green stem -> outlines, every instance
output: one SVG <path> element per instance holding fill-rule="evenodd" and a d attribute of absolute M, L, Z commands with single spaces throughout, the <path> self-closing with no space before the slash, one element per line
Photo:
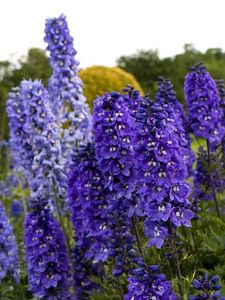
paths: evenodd
<path fill-rule="evenodd" d="M 177 252 L 177 248 L 175 242 L 176 235 L 174 229 L 173 229 L 171 224 L 169 222 L 169 231 L 171 235 L 171 236 L 172 258 L 175 270 L 175 273 L 177 278 L 177 282 L 179 293 L 179 300 L 184 300 L 184 294 L 183 287 L 182 276 L 181 271 L 179 258 Z"/>
<path fill-rule="evenodd" d="M 139 252 L 140 256 L 141 255 L 143 262 L 145 262 L 144 252 L 143 251 L 140 238 L 138 230 L 136 224 L 136 219 L 134 215 L 131 220 L 132 220 L 132 224 L 134 232 L 136 239 Z"/>
<path fill-rule="evenodd" d="M 218 202 L 216 194 L 214 182 L 211 172 L 211 170 L 209 170 L 210 183 L 211 185 L 213 195 L 216 211 L 218 218 L 222 219 L 221 218 L 221 216 Z M 208 165 L 210 169 L 211 166 L 211 160 L 210 145 L 208 139 L 207 141 L 207 145 L 208 161 Z"/>

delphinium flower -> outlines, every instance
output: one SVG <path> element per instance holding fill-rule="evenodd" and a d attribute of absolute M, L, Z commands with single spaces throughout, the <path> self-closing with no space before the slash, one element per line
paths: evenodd
<path fill-rule="evenodd" d="M 16 218 L 20 218 L 24 213 L 24 209 L 22 201 L 20 199 L 19 201 L 13 200 L 11 204 L 10 212 L 10 216 Z"/>
<path fill-rule="evenodd" d="M 164 300 L 176 300 L 177 298 L 175 294 L 172 289 L 171 283 L 167 280 L 165 274 L 160 274 L 159 268 L 160 267 L 156 265 L 148 266 L 141 262 L 139 262 L 139 268 L 135 269 L 131 271 L 128 280 L 129 283 L 128 288 L 128 293 L 125 295 L 124 300 L 141 300 L 145 299 Z"/>
<path fill-rule="evenodd" d="M 225 88 L 223 80 L 218 80 L 216 81 L 218 92 L 219 92 L 220 100 L 220 106 L 223 111 L 222 122 L 223 127 L 225 128 Z M 224 135 L 221 144 L 222 158 L 224 167 L 225 169 L 225 133 Z"/>
<path fill-rule="evenodd" d="M 106 194 L 104 189 L 102 172 L 99 170 L 98 163 L 96 159 L 93 144 L 89 143 L 85 146 L 80 146 L 80 148 L 76 150 L 73 156 L 73 162 L 71 166 L 68 181 L 69 204 L 71 213 L 71 220 L 74 226 L 76 246 L 73 252 L 74 276 L 75 292 L 77 299 L 87 299 L 87 292 L 98 287 L 90 280 L 90 276 L 95 272 L 98 267 L 98 262 L 106 260 L 108 255 L 107 240 L 108 230 L 106 226 L 107 219 L 106 216 Z"/>
<path fill-rule="evenodd" d="M 210 274 L 206 274 L 196 279 L 195 278 L 192 284 L 193 288 L 196 290 L 195 295 L 192 295 L 190 296 L 190 300 L 207 300 L 212 299 L 225 300 L 225 297 L 221 297 L 220 291 L 221 287 L 221 286 L 219 282 L 219 277 L 218 275 L 212 276 L 208 275 Z"/>
<path fill-rule="evenodd" d="M 9 133 L 10 141 L 10 150 L 12 154 L 15 169 L 22 168 L 26 172 L 31 169 L 32 157 L 33 153 L 31 148 L 33 147 L 30 142 L 30 138 L 29 134 L 26 130 L 25 124 L 27 120 L 26 117 L 26 107 L 24 104 L 23 97 L 22 99 L 18 88 L 14 88 L 8 95 L 7 106 L 7 110 L 9 121 L 10 135 Z"/>
<path fill-rule="evenodd" d="M 41 83 L 42 82 L 35 80 L 33 83 L 31 80 L 27 81 L 23 80 L 20 85 L 20 97 L 25 107 L 25 112 L 26 120 L 24 127 L 29 136 L 29 140 L 31 147 L 30 152 L 31 162 L 29 178 L 30 187 L 34 185 L 34 191 L 36 188 L 40 189 L 43 184 L 44 189 L 49 188 L 48 195 L 53 197 L 54 191 L 61 202 L 65 201 L 67 197 L 67 178 L 63 170 L 64 161 L 63 161 L 59 136 L 59 128 L 55 117 L 52 113 L 49 104 L 48 93 Z M 39 201 L 35 194 L 34 201 Z"/>
<path fill-rule="evenodd" d="M 213 193 L 211 187 L 211 183 L 210 174 L 208 168 L 208 152 L 201 147 L 199 147 L 194 178 L 194 197 L 198 198 L 200 200 L 212 200 L 213 198 Z M 224 191 L 225 181 L 225 176 L 223 168 L 223 166 L 220 162 L 220 153 L 217 152 L 219 151 L 215 151 L 211 153 L 211 158 L 214 169 L 212 172 L 212 176 L 214 179 L 214 184 L 215 192 L 217 193 L 221 193 Z"/>
<path fill-rule="evenodd" d="M 100 289 L 99 285 L 95 284 L 92 279 L 93 277 L 98 278 L 102 278 L 102 274 L 100 274 L 100 266 L 99 264 L 87 259 L 85 256 L 85 248 L 81 248 L 79 245 L 75 245 L 73 249 L 72 250 L 72 258 L 74 270 L 74 277 L 75 295 L 75 300 L 88 300 L 89 298 L 89 293 L 93 291 L 100 291 Z M 89 246 L 89 244 L 86 245 Z"/>
<path fill-rule="evenodd" d="M 47 19 L 45 30 L 46 35 L 44 40 L 48 44 L 47 49 L 50 53 L 49 61 L 53 71 L 53 73 L 49 81 L 49 86 L 48 88 L 50 96 L 52 108 L 60 122 L 62 127 L 62 138 L 63 150 L 70 160 L 70 155 L 73 147 L 90 139 L 91 133 L 91 117 L 89 109 L 84 96 L 83 95 L 83 86 L 81 80 L 78 75 L 78 68 L 79 62 L 75 59 L 76 51 L 73 45 L 73 39 L 70 34 L 66 18 L 63 14 L 57 18 Z"/>
<path fill-rule="evenodd" d="M 37 298 L 53 300 L 70 299 L 70 294 L 69 290 L 70 284 L 69 280 L 70 278 L 70 269 L 65 244 L 65 238 L 57 220 L 55 218 L 49 208 L 45 207 L 45 202 L 35 206 L 25 219 L 25 243 L 27 267 L 29 284 L 29 289 Z M 44 191 L 40 190 L 40 192 L 46 193 Z"/>
<path fill-rule="evenodd" d="M 71 165 L 71 169 L 68 180 L 69 201 L 71 212 L 71 217 L 76 233 L 77 244 L 86 250 L 85 256 L 87 259 L 91 258 L 97 261 L 105 261 L 107 258 L 106 237 L 108 232 L 107 227 L 107 216 L 106 218 L 107 211 L 106 194 L 104 189 L 103 176 L 98 166 L 98 163 L 95 156 L 94 145 L 90 143 L 85 146 L 81 146 L 80 148 L 73 157 L 73 164 Z M 90 248 L 86 247 L 89 240 Z M 84 242 L 85 248 L 83 245 Z"/>
<path fill-rule="evenodd" d="M 30 159 L 27 171 L 29 173 L 30 203 L 30 212 L 27 214 L 24 225 L 25 229 L 25 244 L 28 275 L 30 290 L 36 297 L 43 299 L 69 299 L 69 283 L 70 269 L 68 261 L 64 235 L 57 221 L 48 207 L 50 201 L 54 195 L 54 183 L 57 183 L 56 189 L 59 190 L 57 194 L 61 195 L 66 192 L 62 175 L 60 163 L 60 144 L 58 138 L 58 129 L 50 110 L 48 103 L 47 92 L 39 81 L 23 81 L 20 86 L 20 98 L 24 108 L 25 121 L 21 127 L 21 132 L 27 132 L 28 135 L 23 136 L 25 144 L 28 136 L 31 148 L 29 148 L 29 157 Z M 19 148 L 18 151 L 25 152 L 24 148 Z M 20 160 L 24 168 L 24 160 Z"/>
<path fill-rule="evenodd" d="M 115 259 L 115 266 L 113 272 L 114 276 L 119 276 L 129 268 L 129 261 L 132 261 L 133 255 L 133 251 L 132 246 L 134 239 L 130 232 L 131 222 L 130 218 L 133 212 L 132 205 L 132 194 L 135 189 L 135 177 L 133 169 L 133 130 L 132 132 L 133 119 L 122 95 L 113 91 L 112 93 L 106 93 L 101 97 L 97 98 L 94 103 L 94 114 L 93 118 L 94 124 L 94 136 L 96 157 L 99 163 L 100 170 L 102 171 L 107 192 L 108 217 L 109 239 L 109 255 Z"/>
<path fill-rule="evenodd" d="M 192 130 L 194 134 L 198 137 L 204 138 L 209 141 L 210 144 L 215 145 L 219 144 L 224 135 L 225 128 L 222 126 L 221 122 L 222 114 L 223 114 L 222 110 L 219 106 L 219 95 L 216 87 L 216 83 L 207 71 L 205 67 L 200 64 L 198 64 L 191 68 L 191 72 L 185 76 L 185 96 L 187 101 L 188 109 L 188 113 L 189 123 Z"/>
<path fill-rule="evenodd" d="M 0 200 L 0 283 L 5 277 L 9 276 L 13 276 L 16 281 L 18 281 L 18 252 L 15 237 L 13 231 L 13 229 L 6 214 L 5 210 Z"/>
<path fill-rule="evenodd" d="M 182 156 L 182 150 L 179 144 L 178 135 L 173 133 L 176 131 L 174 122 L 171 122 L 170 115 L 161 103 L 153 103 L 147 96 L 140 102 L 136 118 L 135 133 L 135 163 L 137 171 L 137 179 L 138 193 L 140 197 L 137 204 L 139 207 L 138 211 L 145 218 L 145 235 L 150 238 L 149 246 L 155 245 L 158 249 L 162 247 L 164 241 L 172 229 L 182 226 L 191 227 L 190 221 L 196 215 L 191 209 L 191 204 L 188 198 L 191 191 L 190 184 L 186 182 L 187 174 L 187 169 Z"/>
<path fill-rule="evenodd" d="M 158 85 L 159 86 L 158 91 L 156 95 L 156 102 L 160 103 L 163 107 L 170 115 L 169 117 L 174 124 L 175 131 L 174 134 L 178 135 L 178 140 L 183 152 L 183 157 L 186 164 L 189 175 L 193 175 L 192 167 L 195 157 L 193 150 L 191 148 L 191 139 L 189 133 L 188 122 L 182 105 L 177 99 L 175 91 L 174 91 L 172 83 L 168 79 L 164 78 L 160 78 Z M 170 106 L 172 106 L 172 110 L 170 110 Z"/>

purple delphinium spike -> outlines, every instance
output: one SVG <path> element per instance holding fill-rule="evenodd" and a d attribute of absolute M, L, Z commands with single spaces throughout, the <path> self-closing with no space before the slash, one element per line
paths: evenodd
<path fill-rule="evenodd" d="M 157 248 L 161 248 L 169 232 L 170 224 L 175 228 L 182 226 L 191 227 L 190 221 L 196 215 L 191 209 L 191 204 L 188 199 L 191 191 L 190 184 L 186 182 L 187 174 L 187 170 L 182 155 L 182 150 L 179 144 L 178 135 L 174 134 L 176 131 L 175 124 L 171 120 L 168 109 L 159 103 L 154 103 L 146 97 L 139 103 L 138 111 L 136 115 L 135 134 L 135 161 L 137 172 L 137 182 L 139 198 L 138 205 L 138 210 L 145 220 L 145 235 L 150 238 L 149 246 L 155 245 Z M 171 112 L 173 107 L 170 107 Z"/>
<path fill-rule="evenodd" d="M 84 249 L 86 251 L 85 255 L 86 259 L 93 259 L 97 262 L 106 260 L 108 253 L 106 245 L 106 239 L 108 232 L 106 227 L 107 223 L 107 211 L 106 194 L 104 188 L 102 172 L 99 170 L 98 163 L 96 159 L 93 144 L 89 143 L 85 146 L 81 146 L 80 148 L 73 157 L 73 164 L 71 165 L 71 169 L 68 180 L 69 203 L 71 212 L 71 219 L 75 229 L 76 235 L 77 245 Z M 87 241 L 89 241 L 90 247 L 87 247 Z"/>
<path fill-rule="evenodd" d="M 194 152 L 191 148 L 191 139 L 189 134 L 188 123 L 182 104 L 177 100 L 175 91 L 174 91 L 172 83 L 167 78 L 162 78 L 158 83 L 159 88 L 156 97 L 156 102 L 157 102 L 163 105 L 164 109 L 167 109 L 170 118 L 173 123 L 174 121 L 174 127 L 176 131 L 174 132 L 178 137 L 178 141 L 183 153 L 183 158 L 187 167 L 188 172 L 189 176 L 193 174 L 192 166 L 194 162 L 195 158 Z M 172 106 L 172 110 L 170 110 L 170 106 Z"/>
<path fill-rule="evenodd" d="M 192 300 L 205 300 L 212 299 L 225 300 L 225 297 L 222 297 L 220 293 L 221 286 L 219 283 L 219 277 L 218 275 L 212 276 L 211 277 L 208 273 L 197 279 L 194 279 L 192 285 L 195 290 L 195 295 L 191 295 L 189 299 Z"/>
<path fill-rule="evenodd" d="M 60 121 L 62 128 L 62 140 L 63 150 L 70 161 L 70 157 L 73 147 L 85 142 L 91 138 L 91 115 L 83 93 L 83 85 L 81 80 L 78 75 L 78 68 L 79 62 L 75 59 L 76 51 L 73 46 L 73 39 L 70 34 L 66 18 L 63 14 L 57 18 L 47 19 L 45 30 L 46 35 L 44 40 L 48 44 L 47 49 L 50 53 L 49 61 L 53 71 L 53 73 L 49 81 L 49 85 L 48 89 L 50 94 L 51 104 L 54 113 Z"/>
<path fill-rule="evenodd" d="M 21 127 L 21 132 L 28 133 L 23 136 L 25 146 L 27 142 L 31 146 L 29 149 L 29 164 L 24 163 L 24 158 L 20 162 L 23 168 L 27 167 L 26 174 L 29 182 L 30 194 L 30 211 L 27 215 L 24 223 L 25 237 L 25 244 L 28 274 L 30 290 L 36 297 L 48 299 L 69 299 L 70 296 L 69 289 L 70 266 L 68 261 L 64 235 L 57 221 L 48 207 L 50 201 L 54 198 L 55 194 L 65 200 L 66 190 L 66 176 L 63 174 L 61 164 L 61 151 L 59 139 L 59 132 L 55 118 L 50 109 L 48 101 L 48 96 L 47 92 L 39 81 L 22 81 L 20 85 L 19 94 L 19 99 L 23 106 L 24 121 Z M 18 147 L 20 158 L 26 151 L 26 147 Z M 14 116 L 10 114 L 11 119 Z"/>
<path fill-rule="evenodd" d="M 19 88 L 15 88 L 8 94 L 8 98 L 6 106 L 7 106 L 7 110 L 9 121 L 10 135 L 9 133 L 10 141 L 10 151 L 11 151 L 15 168 L 22 167 L 25 171 L 30 170 L 32 162 L 33 154 L 32 150 L 32 146 L 30 142 L 30 138 L 29 134 L 26 130 L 25 125 L 27 121 L 26 112 L 26 107 L 23 100 L 20 95 Z"/>
<path fill-rule="evenodd" d="M 208 154 L 206 150 L 205 150 L 201 147 L 199 147 L 197 158 L 196 168 L 194 176 L 194 197 L 199 199 L 200 200 L 212 200 L 213 198 L 213 193 L 211 189 L 211 185 L 210 176 L 208 168 Z M 214 180 L 214 185 L 216 193 L 221 193 L 224 191 L 225 181 L 225 176 L 222 163 L 219 163 L 220 158 L 221 154 L 217 151 L 215 151 L 211 153 L 211 157 L 212 163 L 215 167 L 213 171 L 212 172 L 212 176 Z"/>
<path fill-rule="evenodd" d="M 223 80 L 218 80 L 216 81 L 218 92 L 219 92 L 220 100 L 220 106 L 223 111 L 222 121 L 222 125 L 225 129 L 225 88 Z M 225 169 L 225 132 L 221 143 L 222 158 L 224 167 Z"/>
<path fill-rule="evenodd" d="M 93 144 L 89 143 L 85 146 L 80 146 L 80 148 L 76 150 L 73 156 L 73 162 L 70 168 L 68 179 L 68 186 L 69 204 L 71 215 L 71 220 L 75 230 L 75 235 L 76 245 L 73 251 L 74 279 L 75 291 L 76 299 L 86 299 L 89 291 L 98 288 L 90 279 L 91 275 L 93 276 L 97 269 L 100 261 L 105 261 L 108 256 L 107 242 L 108 230 L 106 226 L 107 219 L 106 215 L 107 211 L 107 206 L 105 196 L 102 173 L 99 169 L 94 150 Z"/>
<path fill-rule="evenodd" d="M 188 109 L 188 113 L 189 123 L 194 135 L 204 138 L 209 141 L 210 145 L 216 145 L 220 143 L 224 135 L 225 129 L 221 124 L 222 110 L 219 106 L 219 96 L 218 92 L 216 88 L 216 83 L 207 71 L 205 67 L 200 64 L 197 64 L 192 68 L 190 73 L 186 75 L 185 80 L 185 96 L 187 101 Z"/>
<path fill-rule="evenodd" d="M 85 258 L 85 248 L 82 249 L 80 246 L 76 245 L 75 246 L 72 250 L 72 258 L 74 269 L 74 274 L 73 279 L 74 277 L 75 295 L 75 299 L 73 300 L 88 300 L 89 298 L 89 294 L 88 292 L 99 290 L 99 286 L 92 281 L 91 278 L 95 277 L 97 278 L 101 278 L 102 276 L 99 271 L 100 271 L 99 264 L 92 261 Z M 89 246 L 88 243 L 87 246 Z"/>
<path fill-rule="evenodd" d="M 140 263 L 140 267 L 131 271 L 128 280 L 129 283 L 128 288 L 128 293 L 124 296 L 124 300 L 141 300 L 145 299 L 164 300 L 175 300 L 178 298 L 173 291 L 170 281 L 167 280 L 165 274 L 160 274 L 159 267 L 156 265 L 150 266 Z"/>
<path fill-rule="evenodd" d="M 23 80 L 20 85 L 20 97 L 24 104 L 25 110 L 26 121 L 24 125 L 24 131 L 28 133 L 29 137 L 29 142 L 31 146 L 30 152 L 31 164 L 29 169 L 30 173 L 28 178 L 31 190 L 31 200 L 37 201 L 39 204 L 39 200 L 49 202 L 50 198 L 54 196 L 54 185 L 57 186 L 55 193 L 61 202 L 65 201 L 67 197 L 67 179 L 64 173 L 63 168 L 64 163 L 62 158 L 61 147 L 59 137 L 59 128 L 55 117 L 52 113 L 49 106 L 48 94 L 46 90 L 43 86 L 40 81 L 27 81 Z M 45 194 L 43 195 L 38 191 L 42 189 L 45 190 Z M 49 195 L 46 200 L 45 195 Z M 37 198 L 41 196 L 41 200 Z"/>
<path fill-rule="evenodd" d="M 30 288 L 29 289 L 34 295 L 40 299 L 70 299 L 69 285 L 70 273 L 70 269 L 65 246 L 65 239 L 58 222 L 52 214 L 51 211 L 40 203 L 39 207 L 31 211 L 27 216 L 25 222 L 25 240 L 26 256 L 28 276 Z"/>
<path fill-rule="evenodd" d="M 130 232 L 131 222 L 130 218 L 134 212 L 132 200 L 132 194 L 135 189 L 135 177 L 133 169 L 133 130 L 132 132 L 133 120 L 128 105 L 121 94 L 114 92 L 110 93 L 105 93 L 103 96 L 96 99 L 94 105 L 94 113 L 93 117 L 94 127 L 95 150 L 100 169 L 102 171 L 107 192 L 108 217 L 109 237 L 109 255 L 115 258 L 115 267 L 112 274 L 119 276 L 129 268 L 128 262 L 132 260 L 133 256 L 132 246 L 134 239 Z"/>
<path fill-rule="evenodd" d="M 12 275 L 17 282 L 18 280 L 18 252 L 16 242 L 13 231 L 13 229 L 6 214 L 5 210 L 0 200 L 0 282 L 6 277 Z"/>

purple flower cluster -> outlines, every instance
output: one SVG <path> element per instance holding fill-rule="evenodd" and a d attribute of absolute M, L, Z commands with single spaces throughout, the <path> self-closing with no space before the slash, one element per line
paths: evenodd
<path fill-rule="evenodd" d="M 107 93 L 102 97 L 97 98 L 94 104 L 94 136 L 96 157 L 99 163 L 99 167 L 102 172 L 106 191 L 107 191 L 108 218 L 109 236 L 108 234 L 109 252 L 110 256 L 114 257 L 115 261 L 115 267 L 113 271 L 113 275 L 120 276 L 128 267 L 129 261 L 132 261 L 133 255 L 132 245 L 134 241 L 133 237 L 130 233 L 130 229 L 131 223 L 130 218 L 133 212 L 132 203 L 132 194 L 135 189 L 135 177 L 133 169 L 133 135 L 132 130 L 133 122 L 133 118 L 130 113 L 129 107 L 121 94 L 114 92 Z"/>
<path fill-rule="evenodd" d="M 194 280 L 192 284 L 193 287 L 196 291 L 196 295 L 192 295 L 190 296 L 190 300 L 205 300 L 212 299 L 225 300 L 225 297 L 221 297 L 220 291 L 221 287 L 218 281 L 219 281 L 219 276 L 217 275 L 213 276 L 213 277 L 207 274 L 204 275 L 204 276 Z"/>
<path fill-rule="evenodd" d="M 78 67 L 79 63 L 75 59 L 76 51 L 73 46 L 73 39 L 70 35 L 66 18 L 63 14 L 58 17 L 59 18 L 47 19 L 45 30 L 46 35 L 44 40 L 48 44 L 47 49 L 50 53 L 49 61 L 53 71 L 53 74 L 49 81 L 49 92 L 53 111 L 60 120 L 63 129 L 62 136 L 62 143 L 68 156 L 70 156 L 73 147 L 90 139 L 91 133 L 91 115 L 87 104 L 83 95 L 83 86 L 81 80 L 78 75 Z"/>
<path fill-rule="evenodd" d="M 218 80 L 216 81 L 218 92 L 219 92 L 220 100 L 220 106 L 223 111 L 222 121 L 222 125 L 225 129 L 225 88 L 223 80 Z M 225 134 L 224 134 L 221 145 L 223 164 L 225 169 Z"/>
<path fill-rule="evenodd" d="M 25 153 L 26 149 L 23 145 L 29 144 L 29 167 L 23 159 L 20 163 L 26 171 L 31 190 L 31 200 L 46 204 L 49 200 L 49 195 L 53 195 L 53 188 L 54 184 L 57 184 L 57 195 L 60 199 L 65 201 L 66 197 L 66 191 L 67 187 L 66 176 L 63 171 L 63 167 L 60 142 L 59 137 L 59 129 L 55 118 L 50 109 L 47 91 L 44 88 L 40 81 L 25 81 L 21 81 L 19 93 L 20 95 L 19 100 L 24 108 L 23 116 L 24 120 L 21 130 L 26 133 L 20 146 L 17 152 L 21 151 L 20 157 L 24 152 L 24 157 L 28 157 Z M 12 120 L 14 116 L 13 114 L 9 113 L 9 118 Z M 12 130 L 11 136 L 15 135 Z"/>
<path fill-rule="evenodd" d="M 19 140 L 20 146 L 18 150 L 20 156 L 28 157 L 24 145 L 29 144 L 29 164 L 21 160 L 21 164 L 26 171 L 30 189 L 30 203 L 31 211 L 26 217 L 24 225 L 25 227 L 25 241 L 27 265 L 30 289 L 38 298 L 55 299 L 68 299 L 69 295 L 69 283 L 68 279 L 70 272 L 63 232 L 60 228 L 58 223 L 52 213 L 47 207 L 54 196 L 65 198 L 66 192 L 66 177 L 63 173 L 61 165 L 61 148 L 59 140 L 59 130 L 54 116 L 51 112 L 49 105 L 47 92 L 39 81 L 22 81 L 20 85 L 19 96 L 14 103 L 20 103 L 23 110 L 23 121 L 21 125 L 21 132 L 24 132 L 23 138 Z M 12 120 L 14 116 L 12 107 L 19 106 L 9 102 L 9 118 Z M 12 122 L 11 133 L 12 138 L 17 135 L 14 129 L 17 125 Z"/>
<path fill-rule="evenodd" d="M 107 93 L 102 97 L 96 98 L 94 105 L 94 113 L 93 117 L 94 123 L 94 135 L 96 156 L 105 179 L 106 186 L 111 193 L 108 196 L 108 203 L 111 209 L 115 210 L 120 207 L 130 210 L 132 194 L 135 188 L 135 177 L 133 169 L 133 159 L 134 155 L 133 146 L 133 138 L 132 127 L 134 122 L 128 107 L 124 102 L 124 98 L 121 94 L 114 92 L 111 93 Z"/>
<path fill-rule="evenodd" d="M 201 64 L 197 64 L 197 65 L 191 68 L 191 73 L 187 74 L 185 80 L 185 96 L 187 100 L 190 127 L 195 135 L 207 139 L 211 144 L 216 145 L 220 143 L 224 135 L 225 129 L 221 122 L 222 114 L 223 114 L 222 110 L 219 106 L 219 95 L 217 90 L 215 81 Z"/>
<path fill-rule="evenodd" d="M 75 299 L 73 300 L 88 300 L 89 298 L 89 293 L 94 290 L 98 290 L 99 286 L 92 281 L 91 278 L 95 277 L 102 278 L 102 273 L 101 276 L 99 270 L 100 272 L 99 264 L 86 259 L 85 256 L 85 248 L 83 249 L 79 246 L 76 245 L 72 250 L 72 257 L 74 269 L 74 274 L 73 279 L 74 277 L 75 295 Z"/>
<path fill-rule="evenodd" d="M 76 237 L 77 245 L 85 250 L 85 259 L 94 259 L 96 262 L 101 261 L 105 261 L 107 258 L 108 252 L 106 244 L 106 237 L 108 233 L 106 211 L 107 204 L 105 199 L 106 195 L 104 189 L 102 172 L 99 170 L 98 163 L 95 157 L 94 146 L 90 142 L 85 146 L 80 147 L 73 159 L 73 164 L 71 167 L 71 171 L 69 175 L 68 182 L 69 201 L 72 220 L 76 233 Z"/>
<path fill-rule="evenodd" d="M 26 130 L 25 125 L 27 121 L 26 114 L 26 107 L 20 93 L 18 88 L 15 88 L 9 93 L 7 103 L 7 111 L 9 120 L 10 136 L 10 148 L 14 162 L 16 168 L 21 167 L 25 170 L 31 170 L 32 157 L 33 153 L 32 152 L 29 133 Z"/>
<path fill-rule="evenodd" d="M 183 158 L 185 162 L 189 175 L 193 174 L 192 167 L 193 163 L 195 159 L 194 151 L 191 148 L 191 139 L 189 134 L 188 123 L 182 104 L 177 100 L 175 91 L 174 91 L 172 83 L 168 79 L 162 78 L 158 83 L 159 87 L 158 91 L 156 95 L 156 102 L 162 105 L 164 109 L 168 112 L 169 118 L 175 125 L 174 128 L 175 129 L 174 133 L 177 137 L 182 151 Z"/>
<path fill-rule="evenodd" d="M 172 289 L 171 283 L 167 280 L 165 275 L 159 273 L 159 267 L 156 265 L 151 266 L 147 266 L 143 263 L 139 263 L 140 265 L 138 269 L 132 270 L 130 275 L 128 279 L 129 284 L 128 287 L 128 293 L 125 295 L 124 300 L 141 300 L 145 299 L 164 300 L 176 300 L 177 298 Z"/>
<path fill-rule="evenodd" d="M 213 194 L 211 184 L 209 169 L 209 159 L 207 151 L 200 147 L 199 147 L 194 178 L 194 197 L 200 200 L 213 200 Z M 221 158 L 221 154 L 218 150 L 213 152 L 212 151 L 211 155 L 211 162 L 214 167 L 211 171 L 211 175 L 214 181 L 214 187 L 216 193 L 221 193 L 224 191 L 225 181 L 225 176 L 223 166 L 224 165 L 220 162 Z"/>
<path fill-rule="evenodd" d="M 13 229 L 6 214 L 5 210 L 1 202 L 0 203 L 0 282 L 7 276 L 13 276 L 16 281 L 18 281 L 18 254 L 16 242 L 13 231 Z"/>
<path fill-rule="evenodd" d="M 182 150 L 179 144 L 179 136 L 175 134 L 176 130 L 176 124 L 170 117 L 174 114 L 170 106 L 171 114 L 159 103 L 154 103 L 146 97 L 140 102 L 136 118 L 135 131 L 135 160 L 137 172 L 137 182 L 139 199 L 137 212 L 145 218 L 145 235 L 150 238 L 149 246 L 155 245 L 158 249 L 162 247 L 163 243 L 169 232 L 169 223 L 176 228 L 183 225 L 187 227 L 191 226 L 190 220 L 196 215 L 191 209 L 191 204 L 188 199 L 191 191 L 190 186 L 186 181 L 187 175 L 187 171 L 182 154 Z"/>
<path fill-rule="evenodd" d="M 70 299 L 69 286 L 70 272 L 69 264 L 65 248 L 65 239 L 58 223 L 48 208 L 43 208 L 42 210 L 38 209 L 33 211 L 28 214 L 25 223 L 25 235 L 26 257 L 28 268 L 30 290 L 34 295 L 40 299 L 47 299 L 51 300 L 62 299 Z"/>

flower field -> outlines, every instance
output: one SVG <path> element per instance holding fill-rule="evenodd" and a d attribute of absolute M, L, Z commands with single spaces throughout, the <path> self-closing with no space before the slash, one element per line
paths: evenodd
<path fill-rule="evenodd" d="M 52 72 L 46 89 L 40 80 L 22 79 L 18 87 L 13 88 L 8 95 L 6 104 L 9 132 L 9 139 L 0 142 L 0 300 L 24 300 L 29 299 L 68 300 L 178 300 L 225 299 L 225 88 L 222 80 L 213 78 L 201 62 L 191 66 L 184 79 L 184 91 L 187 109 L 177 99 L 172 83 L 168 78 L 159 77 L 158 90 L 154 99 L 131 86 L 129 81 L 122 91 L 109 91 L 95 99 L 92 112 L 83 93 L 83 84 L 78 74 L 78 61 L 66 18 L 62 15 L 56 18 L 46 20 L 44 39 Z"/>

